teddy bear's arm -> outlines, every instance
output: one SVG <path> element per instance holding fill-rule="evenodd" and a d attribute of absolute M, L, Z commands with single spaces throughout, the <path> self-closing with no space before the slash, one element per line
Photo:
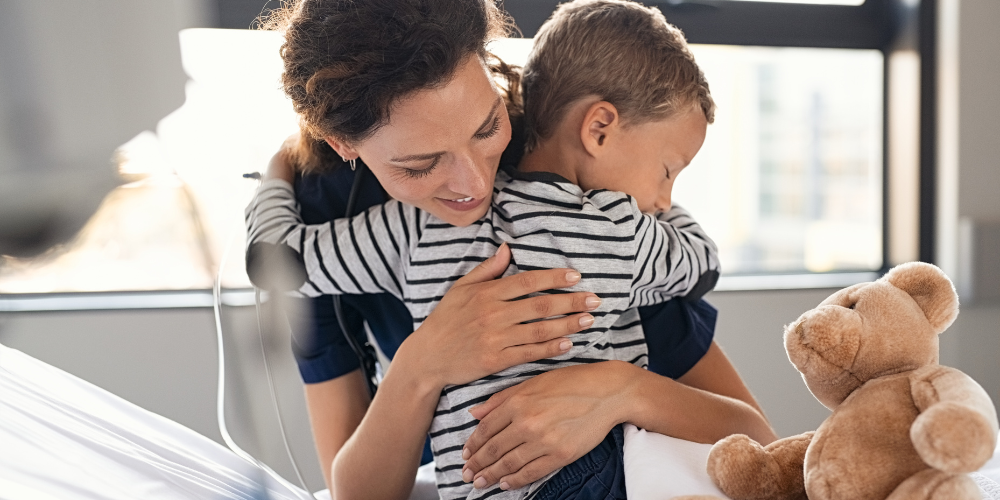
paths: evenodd
<path fill-rule="evenodd" d="M 910 376 L 911 392 L 914 404 L 920 413 L 912 425 L 910 431 L 911 440 L 921 458 L 934 468 L 948 472 L 961 473 L 974 471 L 981 467 L 991 456 L 996 444 L 998 428 L 998 420 L 996 410 L 984 389 L 972 379 L 957 369 L 936 365 L 929 365 L 914 371 Z"/>
<path fill-rule="evenodd" d="M 726 495 L 735 500 L 806 500 L 803 465 L 807 449 L 815 432 L 808 432 L 803 434 L 777 440 L 765 447 L 746 436 L 739 434 L 730 436 L 719 441 L 713 446 L 708 459 L 707 468 L 710 478 Z"/>

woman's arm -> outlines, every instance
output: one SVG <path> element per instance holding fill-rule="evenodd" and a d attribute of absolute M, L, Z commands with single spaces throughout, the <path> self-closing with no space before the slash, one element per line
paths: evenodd
<path fill-rule="evenodd" d="M 777 437 L 733 367 L 715 343 L 705 355 L 682 379 L 693 386 L 658 375 L 625 362 L 615 361 L 568 367 L 543 374 L 497 394 L 472 412 L 481 422 L 466 444 L 466 478 L 479 481 L 478 488 L 505 481 L 510 488 L 517 488 L 530 483 L 582 456 L 599 443 L 617 423 L 628 422 L 648 430 L 696 442 L 710 443 L 734 433 L 743 433 L 766 445 Z"/>
<path fill-rule="evenodd" d="M 370 403 L 370 399 L 360 370 L 355 370 L 347 374 L 324 382 L 305 385 L 305 397 L 316 447 L 326 485 L 332 492 L 331 465 L 336 455 L 361 422 Z"/>
<path fill-rule="evenodd" d="M 758 441 L 765 444 L 777 439 L 762 409 L 736 370 L 734 366 L 716 342 L 713 341 L 700 361 L 686 373 L 677 379 L 681 384 L 707 392 L 741 401 L 754 408 L 761 416 L 768 425 L 768 430 L 772 435 L 769 439 Z"/>
<path fill-rule="evenodd" d="M 765 445 L 778 438 L 751 394 L 728 359 L 714 341 L 703 358 L 686 374 L 676 381 L 637 368 L 632 372 L 633 380 L 627 395 L 638 403 L 628 411 L 625 421 L 648 430 L 679 438 L 702 443 L 711 444 L 727 436 L 738 433 L 747 435 Z"/>
<path fill-rule="evenodd" d="M 593 310 L 599 303 L 587 302 L 597 296 L 588 293 L 552 294 L 510 302 L 515 298 L 534 292 L 571 286 L 580 280 L 579 273 L 565 269 L 527 272 L 497 280 L 510 262 L 510 250 L 503 244 L 496 254 L 456 282 L 435 310 L 399 348 L 375 397 L 357 429 L 333 458 L 331 484 L 334 498 L 392 499 L 405 497 L 410 493 L 423 446 L 441 391 L 445 385 L 467 383 L 514 365 L 560 355 L 572 345 L 565 336 L 590 326 L 593 316 L 575 311 Z M 570 316 L 522 325 L 526 321 L 564 314 Z"/>

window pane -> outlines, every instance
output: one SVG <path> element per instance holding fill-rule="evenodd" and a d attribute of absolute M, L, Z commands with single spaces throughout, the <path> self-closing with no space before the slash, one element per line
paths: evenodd
<path fill-rule="evenodd" d="M 692 48 L 709 81 L 718 109 L 701 152 L 679 177 L 674 198 L 692 211 L 719 245 L 725 273 L 859 270 L 878 269 L 882 263 L 882 93 L 883 63 L 880 51 L 864 50 L 750 47 L 697 45 Z"/>
<path fill-rule="evenodd" d="M 156 133 L 144 132 L 120 148 L 117 160 L 125 179 L 134 181 L 112 191 L 76 239 L 40 258 L 22 260 L 0 257 L 0 293 L 32 293 L 90 291 L 209 289 L 224 258 L 223 288 L 249 288 L 243 257 L 245 242 L 243 211 L 257 184 L 241 177 L 244 172 L 262 171 L 286 137 L 298 130 L 296 117 L 279 84 L 282 65 L 278 50 L 282 40 L 278 33 L 246 30 L 195 30 L 181 33 L 182 60 L 189 77 L 184 104 L 158 123 Z"/>
<path fill-rule="evenodd" d="M 692 45 L 692 50 L 707 78 L 718 107 L 715 123 L 709 126 L 706 142 L 693 163 L 678 177 L 673 198 L 692 212 L 719 245 L 724 274 L 874 270 L 882 266 L 882 235 L 883 55 L 875 50 L 756 47 L 744 46 Z M 495 43 L 490 50 L 514 64 L 523 64 L 531 47 L 531 40 L 515 39 Z"/>

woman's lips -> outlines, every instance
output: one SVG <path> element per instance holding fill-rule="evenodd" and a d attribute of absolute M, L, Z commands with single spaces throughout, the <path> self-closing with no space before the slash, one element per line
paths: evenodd
<path fill-rule="evenodd" d="M 465 197 L 467 198 L 453 199 L 454 200 L 448 199 L 438 198 L 439 201 L 449 208 L 458 211 L 468 211 L 477 208 L 486 198 L 482 198 L 476 199 L 472 197 Z"/>

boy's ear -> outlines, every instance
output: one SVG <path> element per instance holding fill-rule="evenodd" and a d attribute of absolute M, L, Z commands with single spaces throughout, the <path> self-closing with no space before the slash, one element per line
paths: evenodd
<path fill-rule="evenodd" d="M 607 150 L 605 146 L 610 136 L 614 135 L 620 127 L 621 122 L 619 114 L 615 106 L 606 101 L 598 101 L 591 105 L 585 113 L 581 129 L 581 138 L 584 148 L 590 155 L 595 157 Z"/>
<path fill-rule="evenodd" d="M 333 136 L 326 136 L 324 139 L 331 148 L 334 149 L 337 154 L 342 157 L 345 161 L 358 158 L 359 154 L 355 148 L 345 142 Z"/>

